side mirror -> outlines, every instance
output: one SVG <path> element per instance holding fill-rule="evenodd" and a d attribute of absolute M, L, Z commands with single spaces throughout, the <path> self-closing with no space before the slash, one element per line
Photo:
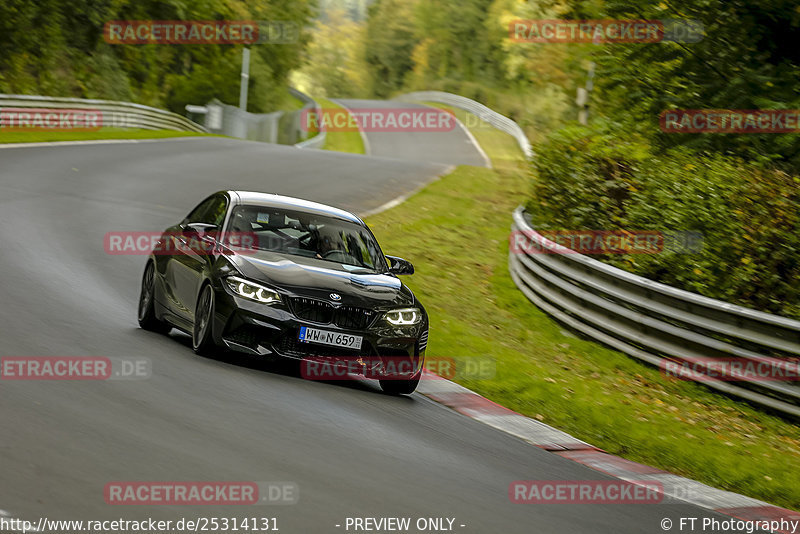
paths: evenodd
<path fill-rule="evenodd" d="M 414 267 L 412 263 L 404 259 L 398 257 L 390 256 L 385 256 L 389 264 L 389 272 L 396 275 L 409 275 L 414 274 Z"/>
<path fill-rule="evenodd" d="M 197 234 L 197 236 L 203 238 L 207 234 L 217 230 L 217 226 L 213 224 L 201 223 L 191 223 L 182 225 L 183 232 L 186 234 Z"/>

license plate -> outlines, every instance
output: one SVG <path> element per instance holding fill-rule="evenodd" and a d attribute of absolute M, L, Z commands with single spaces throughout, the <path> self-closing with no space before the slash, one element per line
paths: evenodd
<path fill-rule="evenodd" d="M 321 344 L 360 350 L 363 340 L 362 336 L 351 335 L 306 327 L 301 327 L 298 338 L 300 342 L 304 342 Z"/>

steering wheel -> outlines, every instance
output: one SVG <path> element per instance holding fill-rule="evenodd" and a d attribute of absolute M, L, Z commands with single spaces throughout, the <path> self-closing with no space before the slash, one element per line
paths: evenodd
<path fill-rule="evenodd" d="M 323 259 L 335 261 L 345 263 L 348 258 L 350 258 L 350 255 L 343 251 L 334 249 L 326 252 L 322 255 Z"/>

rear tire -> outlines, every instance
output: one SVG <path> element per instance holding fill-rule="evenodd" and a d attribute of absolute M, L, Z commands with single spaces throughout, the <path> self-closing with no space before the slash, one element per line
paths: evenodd
<path fill-rule="evenodd" d="M 214 314 L 214 292 L 210 284 L 206 284 L 202 288 L 198 298 L 194 321 L 192 336 L 192 347 L 195 353 L 201 355 L 209 355 L 215 347 L 212 334 L 212 326 Z"/>
<path fill-rule="evenodd" d="M 158 319 L 155 314 L 155 267 L 152 261 L 147 264 L 142 280 L 138 311 L 138 321 L 141 328 L 146 330 L 164 334 L 170 333 L 172 326 Z"/>

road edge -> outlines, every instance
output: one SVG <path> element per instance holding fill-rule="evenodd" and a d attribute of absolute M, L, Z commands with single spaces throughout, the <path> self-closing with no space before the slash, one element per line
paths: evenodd
<path fill-rule="evenodd" d="M 120 144 L 139 143 L 146 143 L 204 138 L 223 138 L 223 136 L 205 135 L 191 135 L 185 136 L 132 139 L 104 139 L 82 140 L 58 141 L 41 141 L 8 143 L 0 143 L 0 150 L 5 149 L 48 147 L 72 146 L 91 145 Z"/>
<path fill-rule="evenodd" d="M 380 213 L 386 211 L 399 205 L 406 201 L 410 197 L 420 192 L 431 184 L 441 179 L 442 176 L 448 175 L 456 169 L 457 165 L 447 165 L 443 170 L 415 188 L 411 191 L 400 195 L 389 201 L 377 207 L 358 213 L 358 216 L 363 219 Z"/>
<path fill-rule="evenodd" d="M 463 415 L 523 440 L 530 444 L 603 473 L 634 484 L 641 485 L 646 482 L 656 482 L 663 490 L 662 495 L 745 521 L 800 521 L 800 512 L 785 509 L 750 497 L 711 487 L 700 482 L 613 455 L 578 439 L 567 433 L 504 407 L 456 383 L 426 371 L 416 392 Z M 783 534 L 793 534 L 791 530 L 775 530 Z"/>

